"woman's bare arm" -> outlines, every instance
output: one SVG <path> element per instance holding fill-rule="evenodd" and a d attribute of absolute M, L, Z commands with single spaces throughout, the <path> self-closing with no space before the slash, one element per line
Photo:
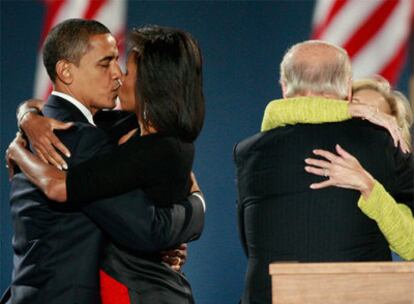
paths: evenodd
<path fill-rule="evenodd" d="M 67 200 L 66 185 L 66 173 L 52 166 L 41 161 L 39 157 L 33 154 L 25 148 L 23 139 L 21 135 L 18 135 L 11 143 L 6 152 L 6 159 L 12 175 L 13 173 L 12 168 L 13 164 L 18 165 L 20 169 L 32 183 L 33 183 L 50 199 L 59 202 L 64 202 Z"/>

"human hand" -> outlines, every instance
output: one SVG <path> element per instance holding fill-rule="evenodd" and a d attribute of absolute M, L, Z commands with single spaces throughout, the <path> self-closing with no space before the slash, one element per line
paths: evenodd
<path fill-rule="evenodd" d="M 27 143 L 20 132 L 16 132 L 16 136 L 10 144 L 5 154 L 6 166 L 7 170 L 8 168 L 9 180 L 14 176 L 15 161 L 14 163 L 14 152 L 16 152 L 16 149 L 23 149 L 26 147 Z"/>
<path fill-rule="evenodd" d="M 73 123 L 64 123 L 51 118 L 38 115 L 34 113 L 28 113 L 20 120 L 20 126 L 23 131 L 32 145 L 33 150 L 43 162 L 51 164 L 61 170 L 63 169 L 67 169 L 67 165 L 63 158 L 57 151 L 62 152 L 65 156 L 70 157 L 70 152 L 54 133 L 53 130 L 64 130 L 73 126 Z"/>
<path fill-rule="evenodd" d="M 401 128 L 399 126 L 395 117 L 380 111 L 376 107 L 364 104 L 358 103 L 349 103 L 349 112 L 352 117 L 359 117 L 365 119 L 374 124 L 382 127 L 386 129 L 390 134 L 393 140 L 395 147 L 399 145 L 402 152 L 406 153 L 410 153 L 410 148 L 404 140 L 402 134 Z"/>
<path fill-rule="evenodd" d="M 170 265 L 172 269 L 176 271 L 180 271 L 182 266 L 184 265 L 187 259 L 188 252 L 188 248 L 187 244 L 181 244 L 178 248 L 167 251 L 161 252 L 162 258 L 163 261 Z"/>
<path fill-rule="evenodd" d="M 197 181 L 194 173 L 192 172 L 191 171 L 190 177 L 190 181 L 191 185 L 190 189 L 190 193 L 199 192 L 201 192 L 200 188 Z"/>
<path fill-rule="evenodd" d="M 316 189 L 320 189 L 332 186 L 349 189 L 359 190 L 364 197 L 368 198 L 374 186 L 375 179 L 364 169 L 356 158 L 346 151 L 339 145 L 336 145 L 336 151 L 338 155 L 325 150 L 317 149 L 313 151 L 313 153 L 326 159 L 324 160 L 309 158 L 305 159 L 305 163 L 309 166 L 305 166 L 305 171 L 312 174 L 327 177 L 328 179 L 322 182 L 311 184 L 309 188 Z"/>

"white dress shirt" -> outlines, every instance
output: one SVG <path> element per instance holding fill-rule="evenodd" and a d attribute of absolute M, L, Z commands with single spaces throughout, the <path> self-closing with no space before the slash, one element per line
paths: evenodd
<path fill-rule="evenodd" d="M 67 94 L 61 92 L 53 91 L 52 91 L 51 95 L 54 95 L 62 98 L 66 100 L 72 104 L 77 108 L 78 108 L 88 121 L 91 124 L 95 126 L 96 126 L 93 120 L 93 116 L 89 109 L 84 105 L 73 97 Z"/>

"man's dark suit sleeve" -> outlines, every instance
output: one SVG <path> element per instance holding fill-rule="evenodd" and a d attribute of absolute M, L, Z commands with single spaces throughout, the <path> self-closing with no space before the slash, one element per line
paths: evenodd
<path fill-rule="evenodd" d="M 246 255 L 247 257 L 248 255 L 248 251 L 245 232 L 244 225 L 244 207 L 241 201 L 240 202 L 240 197 L 238 194 L 237 204 L 236 202 L 237 214 L 237 219 L 239 235 L 242 247 Z M 234 147 L 233 152 L 233 156 L 236 167 L 236 175 L 238 171 L 238 161 L 237 157 L 238 152 L 237 150 L 238 146 L 237 143 Z M 236 176 L 236 187 L 238 192 L 239 192 L 238 185 L 238 176 Z"/>
<path fill-rule="evenodd" d="M 136 190 L 114 197 L 93 202 L 83 208 L 83 212 L 89 216 L 109 237 L 113 242 L 134 251 L 155 252 L 178 246 L 180 244 L 188 242 L 197 239 L 201 234 L 204 223 L 204 211 L 200 199 L 195 196 L 191 196 L 185 201 L 170 208 L 156 208 L 153 203 L 149 201 L 141 190 Z"/>

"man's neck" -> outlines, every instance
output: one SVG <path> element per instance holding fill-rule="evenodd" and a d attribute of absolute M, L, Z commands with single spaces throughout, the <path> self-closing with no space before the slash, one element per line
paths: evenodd
<path fill-rule="evenodd" d="M 75 98 L 75 97 L 64 92 L 58 91 L 55 89 L 56 90 L 52 91 L 52 95 L 54 95 L 64 99 L 69 102 L 73 105 L 83 114 L 90 124 L 95 125 L 94 121 L 93 120 L 93 113 L 85 106 L 86 105 Z"/>
<path fill-rule="evenodd" d="M 97 109 L 91 108 L 89 104 L 77 96 L 68 86 L 61 83 L 57 82 L 54 87 L 53 89 L 55 92 L 59 92 L 69 96 L 74 99 L 88 109 L 88 111 L 94 115 L 97 111 Z"/>

